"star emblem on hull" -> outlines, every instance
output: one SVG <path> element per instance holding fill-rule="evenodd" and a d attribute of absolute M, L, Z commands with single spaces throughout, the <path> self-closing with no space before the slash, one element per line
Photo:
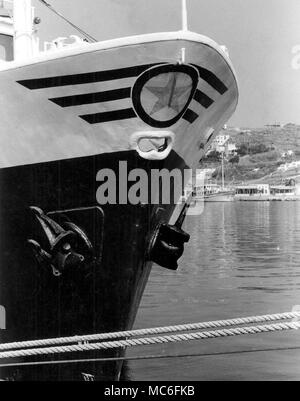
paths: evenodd
<path fill-rule="evenodd" d="M 131 96 L 134 108 L 137 114 L 144 122 L 153 127 L 160 128 L 164 128 L 169 127 L 176 123 L 182 116 L 185 112 L 194 95 L 198 83 L 199 77 L 197 70 L 192 66 L 188 65 L 170 64 L 164 64 L 150 69 L 146 71 L 138 78 L 133 87 Z"/>
<path fill-rule="evenodd" d="M 179 78 L 178 80 L 178 74 L 184 75 L 182 73 L 176 73 L 165 74 L 168 78 L 168 83 L 164 86 L 155 86 L 145 85 L 145 88 L 158 98 L 154 105 L 150 113 L 151 116 L 157 112 L 165 108 L 169 108 L 175 111 L 175 115 L 179 113 L 185 105 L 189 95 L 192 88 L 192 80 L 188 77 L 190 82 L 185 85 L 181 86 L 178 85 Z"/>

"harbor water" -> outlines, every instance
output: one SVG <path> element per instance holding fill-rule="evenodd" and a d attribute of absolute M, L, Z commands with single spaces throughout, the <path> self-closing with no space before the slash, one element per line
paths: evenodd
<path fill-rule="evenodd" d="M 206 321 L 272 313 L 291 311 L 294 306 L 300 304 L 300 202 L 225 202 L 225 203 L 207 203 L 201 216 L 188 216 L 184 224 L 184 229 L 191 234 L 191 239 L 180 262 L 179 270 L 175 272 L 154 266 L 143 298 L 135 324 L 135 328 L 140 328 Z M 126 363 L 126 376 L 130 380 L 300 380 L 300 348 L 300 335 L 299 331 L 294 330 L 287 332 L 281 332 L 175 343 L 128 349 L 127 356 L 193 354 L 233 352 L 239 351 L 288 347 L 290 350 L 269 351 L 221 355 L 155 359 L 130 361 Z"/>

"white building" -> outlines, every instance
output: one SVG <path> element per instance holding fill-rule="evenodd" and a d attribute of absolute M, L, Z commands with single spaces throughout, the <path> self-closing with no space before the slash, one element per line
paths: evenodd
<path fill-rule="evenodd" d="M 210 150 L 212 151 L 214 150 L 221 153 L 225 151 L 225 145 L 227 141 L 228 141 L 230 137 L 229 135 L 221 134 L 217 136 L 216 137 L 211 144 Z"/>
<path fill-rule="evenodd" d="M 282 164 L 277 168 L 277 170 L 282 171 L 287 171 L 291 169 L 296 169 L 300 168 L 300 161 L 294 161 L 294 162 Z"/>
<path fill-rule="evenodd" d="M 231 140 L 229 135 L 221 134 L 216 137 L 212 143 L 210 148 L 210 152 L 212 151 L 216 151 L 220 153 L 224 152 L 227 157 L 231 155 L 235 155 L 237 152 L 237 148 L 235 143 Z"/>
<path fill-rule="evenodd" d="M 225 145 L 225 150 L 226 156 L 233 155 L 237 154 L 237 148 L 236 144 L 230 141 L 227 141 Z"/>

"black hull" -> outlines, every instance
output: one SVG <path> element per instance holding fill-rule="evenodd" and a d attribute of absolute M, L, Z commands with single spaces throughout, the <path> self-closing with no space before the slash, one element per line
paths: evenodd
<path fill-rule="evenodd" d="M 109 168 L 118 173 L 120 159 L 128 162 L 128 170 L 142 168 L 148 171 L 152 168 L 186 168 L 184 161 L 173 151 L 165 161 L 147 161 L 139 157 L 134 150 L 10 168 L 0 170 L 1 206 L 0 235 L 0 304 L 6 308 L 6 330 L 0 330 L 1 343 L 45 338 L 125 330 L 131 328 L 151 269 L 151 262 L 147 256 L 150 240 L 159 223 L 168 222 L 175 205 L 98 205 L 96 198 L 97 183 L 96 174 L 100 169 Z M 54 275 L 53 270 L 38 263 L 28 243 L 32 238 L 46 248 L 40 226 L 30 210 L 32 206 L 40 208 L 52 219 L 59 223 L 61 218 L 66 216 L 74 223 L 83 229 L 93 246 L 93 256 L 79 267 L 69 266 L 58 276 Z M 11 380 L 83 380 L 89 376 L 95 380 L 118 380 L 122 362 L 90 362 L 84 363 L 4 368 L 0 370 L 0 378 Z M 115 357 L 125 354 L 123 349 L 102 352 L 93 352 L 8 360 L 0 362 L 27 362 L 84 358 Z"/>

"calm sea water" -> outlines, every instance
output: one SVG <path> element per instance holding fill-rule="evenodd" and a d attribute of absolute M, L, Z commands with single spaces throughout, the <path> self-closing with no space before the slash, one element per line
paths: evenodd
<path fill-rule="evenodd" d="M 183 228 L 191 234 L 191 239 L 180 262 L 180 267 L 175 273 L 154 265 L 134 327 L 139 328 L 186 323 L 290 311 L 294 305 L 300 304 L 300 202 L 229 202 L 227 203 L 206 203 L 202 216 L 188 216 Z M 127 363 L 127 374 L 131 380 L 300 380 L 300 350 L 290 350 L 231 355 L 131 361 Z M 300 330 L 291 332 L 263 334 L 195 341 L 184 343 L 161 345 L 129 349 L 126 355 L 131 356 L 157 354 L 187 354 L 247 350 L 258 348 L 289 347 L 300 346 Z"/>

